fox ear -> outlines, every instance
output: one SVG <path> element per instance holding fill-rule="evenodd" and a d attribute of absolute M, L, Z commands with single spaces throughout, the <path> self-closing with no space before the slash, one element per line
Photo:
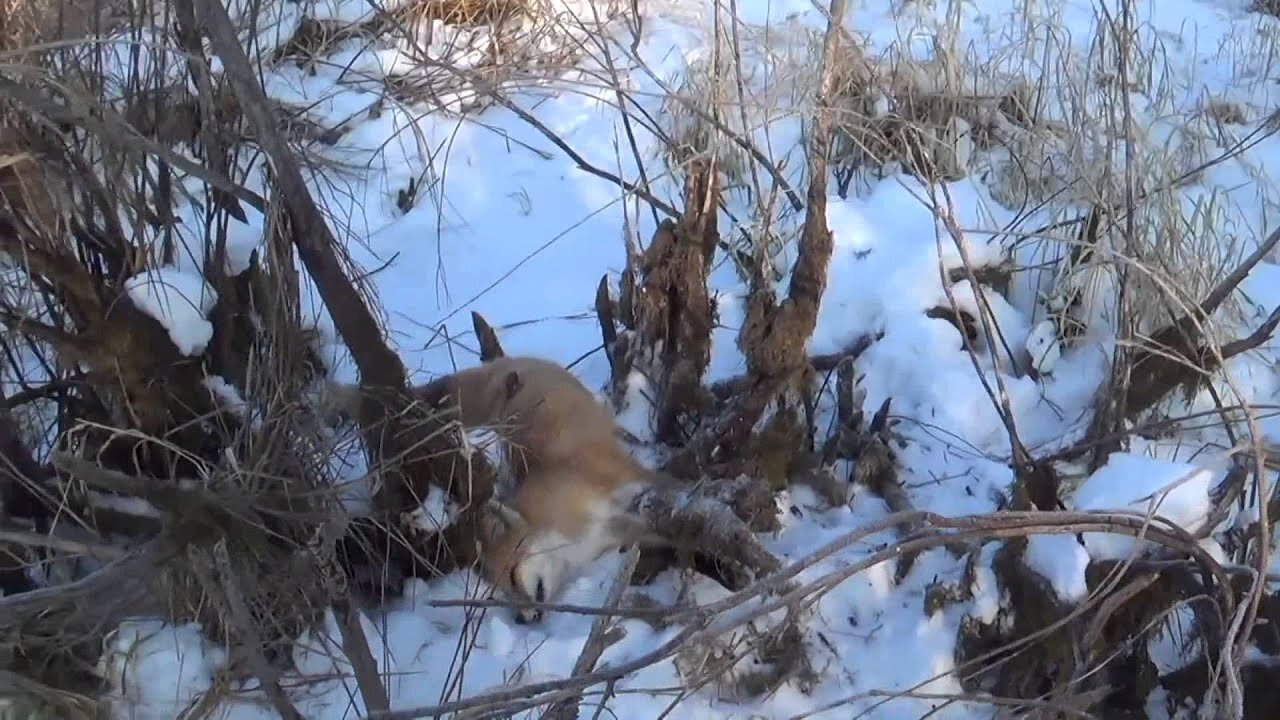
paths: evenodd
<path fill-rule="evenodd" d="M 509 401 L 519 393 L 523 386 L 523 381 L 518 372 L 513 370 L 507 373 L 504 379 L 504 385 L 505 399 Z"/>

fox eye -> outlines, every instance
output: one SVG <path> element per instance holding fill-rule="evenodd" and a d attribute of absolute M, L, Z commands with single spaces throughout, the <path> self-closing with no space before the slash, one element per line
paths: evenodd
<path fill-rule="evenodd" d="M 535 602 L 541 603 L 545 601 L 545 591 L 543 579 L 539 578 L 536 585 L 535 594 Z"/>
<path fill-rule="evenodd" d="M 517 575 L 516 568 L 513 564 L 509 572 L 509 578 L 510 586 L 514 589 L 518 589 Z"/>

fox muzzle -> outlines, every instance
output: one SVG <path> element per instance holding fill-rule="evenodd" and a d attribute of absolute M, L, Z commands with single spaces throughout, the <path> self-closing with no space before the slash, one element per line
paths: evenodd
<path fill-rule="evenodd" d="M 543 617 L 543 611 L 539 608 L 526 608 L 515 610 L 515 622 L 520 625 L 525 625 L 539 623 Z"/>

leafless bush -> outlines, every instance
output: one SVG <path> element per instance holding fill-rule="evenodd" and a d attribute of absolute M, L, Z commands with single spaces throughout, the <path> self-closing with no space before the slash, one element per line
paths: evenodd
<path fill-rule="evenodd" d="M 1250 337 L 1228 338 L 1218 329 L 1240 309 L 1233 290 L 1267 252 L 1220 241 L 1227 198 L 1202 195 L 1188 214 L 1176 192 L 1214 162 L 1205 148 L 1246 110 L 1215 100 L 1178 132 L 1173 151 L 1140 132 L 1120 90 L 1160 91 L 1135 65 L 1155 55 L 1137 40 L 1129 16 L 1109 17 L 1080 73 L 1035 87 L 1017 70 L 974 63 L 942 27 L 926 60 L 897 47 L 878 57 L 840 26 L 844 2 L 832 2 L 827 32 L 764 33 L 740 23 L 732 3 L 718 3 L 710 49 L 666 95 L 667 121 L 634 113 L 617 68 L 637 59 L 605 35 L 624 21 L 622 8 L 604 3 L 592 19 L 555 15 L 549 3 L 418 0 L 347 22 L 305 18 L 290 36 L 240 49 L 236 32 L 266 35 L 253 6 L 220 14 L 193 2 L 135 11 L 131 33 L 149 68 L 102 81 L 103 54 L 81 48 L 47 51 L 0 80 L 6 126 L 0 138 L 0 247 L 7 261 L 0 342 L 13 386 L 1 427 L 4 562 L 0 644 L 30 686 L 23 694 L 72 707 L 66 688 L 92 695 L 99 680 L 83 670 L 100 654 L 103 634 L 124 614 L 145 610 L 173 620 L 196 619 L 233 655 L 228 675 L 254 675 L 283 717 L 298 716 L 280 682 L 289 645 L 332 610 L 372 717 L 471 712 L 476 717 L 546 705 L 570 708 L 586 688 L 671 658 L 688 684 L 738 698 L 813 679 L 805 623 L 814 600 L 860 570 L 893 556 L 903 577 L 920 551 L 944 546 L 966 564 L 964 583 L 930 588 L 927 610 L 968 599 L 985 545 L 998 544 L 990 563 L 1009 602 L 995 623 L 963 628 L 959 674 L 974 696 L 1071 717 L 1142 702 L 1155 681 L 1146 652 L 1124 639 L 1159 627 L 1179 605 L 1199 601 L 1193 617 L 1209 672 L 1186 681 L 1200 699 L 1241 704 L 1242 658 L 1258 615 L 1277 613 L 1264 589 L 1274 500 L 1267 495 L 1231 570 L 1178 529 L 1148 518 L 1058 512 L 1071 493 L 1062 462 L 1121 446 L 1134 422 L 1167 409 L 1175 387 L 1198 388 L 1231 357 L 1264 342 L 1279 319 L 1274 314 Z M 673 449 L 665 469 L 690 483 L 687 494 L 652 494 L 639 501 L 656 531 L 713 538 L 740 567 L 706 570 L 732 589 L 727 599 L 666 615 L 686 627 L 664 647 L 617 667 L 594 669 L 612 617 L 642 611 L 613 596 L 571 678 L 392 714 L 358 619 L 358 603 L 395 588 L 404 575 L 445 571 L 467 562 L 470 518 L 414 535 L 409 519 L 430 492 L 447 492 L 460 508 L 483 503 L 493 476 L 483 461 L 461 469 L 455 432 L 404 401 L 405 369 L 380 335 L 368 295 L 349 279 L 339 242 L 301 181 L 300 165 L 344 133 L 267 99 L 253 76 L 253 61 L 319 66 L 340 47 L 394 48 L 406 62 L 394 71 L 354 68 L 343 81 L 389 91 L 385 99 L 466 117 L 495 102 L 517 112 L 581 165 L 667 217 L 643 253 L 631 247 L 617 298 L 602 278 L 596 305 L 618 395 L 631 369 L 657 377 L 659 437 Z M 1000 357 L 1001 331 L 988 305 L 1027 265 L 1026 244 L 1046 242 L 1048 288 L 1027 304 L 1054 318 L 1056 343 L 1103 331 L 1121 344 L 1086 441 L 1046 457 L 1023 445 L 1003 387 L 988 388 L 1007 423 L 1015 482 L 1005 513 L 950 519 L 916 511 L 896 458 L 888 403 L 865 419 L 853 367 L 873 336 L 830 358 L 806 356 L 833 248 L 825 213 L 829 196 L 904 171 L 935 187 L 986 170 L 994 197 L 1021 212 L 1043 206 L 1070 231 L 1003 227 L 1018 247 L 994 266 L 952 268 L 944 283 L 950 304 L 928 311 L 953 323 L 973 359 Z M 537 85 L 589 54 L 623 112 L 641 176 L 634 183 L 591 165 L 503 94 L 508 87 Z M 358 418 L 370 474 L 387 481 L 361 514 L 342 499 L 334 433 L 311 412 L 308 390 L 326 368 L 325 345 L 301 316 L 296 259 L 307 267 L 374 397 Z M 895 515 L 782 568 L 749 532 L 777 528 L 773 490 L 806 482 L 837 504 L 848 490 L 834 468 L 854 462 L 853 483 L 883 499 Z M 1025 536 L 1087 529 L 1148 535 L 1163 554 L 1132 564 L 1092 568 L 1090 602 L 1061 604 L 1021 559 Z M 197 267 L 216 292 L 206 346 L 187 353 L 128 293 L 126 280 L 181 261 Z M 748 362 L 744 376 L 704 388 L 714 310 L 707 280 L 717 249 L 730 255 L 751 294 L 737 342 Z M 892 527 L 900 544 L 812 582 L 794 583 L 796 574 L 858 538 Z M 638 125 L 665 139 L 664 173 L 685 181 L 680 209 L 658 197 L 632 134 Z M 228 263 L 227 225 L 261 211 L 268 236 L 253 261 Z M 1265 448 L 1255 446 L 1251 482 L 1242 462 L 1216 499 L 1224 516 L 1250 481 L 1261 494 Z M 805 143 L 771 156 L 759 138 L 763 128 L 804 117 Z M 172 218 L 184 194 L 203 204 L 208 241 L 194 245 Z M 838 427 L 824 435 L 816 428 L 816 387 L 835 377 Z M 258 150 L 272 158 L 268 196 L 248 190 L 242 169 Z M 964 246 L 944 189 L 930 199 L 946 230 L 939 241 Z M 29 12 L 8 48 L 47 37 Z M 1042 375 L 1029 351 L 1020 347 L 1005 373 Z M 434 185 L 425 177 L 400 191 L 403 210 Z M 33 587 L 21 564 L 43 562 L 48 588 Z M 200 27 L 224 70 L 209 72 Z M 766 78 L 750 72 L 766 56 L 778 72 Z M 768 672 L 739 672 L 745 657 L 761 660 Z M 1118 695 L 1110 686 L 1133 674 L 1142 680 Z M 776 286 L 793 251 L 795 264 L 784 292 Z M 694 552 L 680 552 L 676 562 L 705 570 Z M 55 515 L 73 518 L 75 531 L 53 530 Z M 118 602 L 92 605 L 107 587 Z"/>
<path fill-rule="evenodd" d="M 280 683 L 292 642 L 333 607 L 366 704 L 385 711 L 387 700 L 356 618 L 358 597 L 375 598 L 406 575 L 445 571 L 466 561 L 468 513 L 450 527 L 413 535 L 408 527 L 427 490 L 426 480 L 438 481 L 460 507 L 484 504 L 484 467 L 457 468 L 454 434 L 403 405 L 404 369 L 386 347 L 359 291 L 343 271 L 340 252 L 297 173 L 298 144 L 331 141 L 334 134 L 265 99 L 233 34 L 247 20 L 180 1 L 171 34 L 157 32 L 145 11 L 135 18 L 146 72 L 117 73 L 101 82 L 103 54 L 76 48 L 36 57 L 22 75 L 0 78 L 8 126 L 2 165 L 4 253 L 16 283 L 6 287 L 4 350 L 24 362 L 6 378 L 21 389 L 8 401 L 4 519 L 23 530 L 6 530 L 6 552 L 16 563 L 43 562 L 47 587 L 37 588 L 16 564 L 1 626 L 10 638 L 22 627 L 22 645 L 8 644 L 19 672 L 54 685 L 96 694 L 100 679 L 91 672 L 108 631 L 125 616 L 140 613 L 202 624 L 208 636 L 231 650 L 230 676 L 253 675 L 283 717 L 299 716 Z M 380 489 L 364 512 L 351 512 L 334 461 L 336 438 L 309 407 L 309 388 L 327 369 L 323 339 L 301 318 L 299 259 L 324 297 L 374 399 L 358 418 Z M 159 311 L 130 291 L 144 279 L 172 282 L 180 265 L 196 283 L 197 323 L 208 323 L 196 340 L 155 315 Z M 338 33 L 387 35 L 386 24 L 421 10 L 423 19 L 496 25 L 529 18 L 528 10 L 454 17 L 466 8 L 430 3 Z M 250 258 L 231 245 L 226 228 L 253 211 L 264 214 L 267 238 Z M 258 149 L 273 159 L 269 199 L 247 189 L 238 174 Z M 206 238 L 193 238 L 174 222 L 175 202 L 203 204 Z M 210 74 L 197 28 L 208 34 L 225 72 Z M 298 35 L 275 60 L 324 49 Z M 413 455 L 403 440 L 389 441 L 386 426 L 421 437 Z M 54 516 L 75 518 L 75 532 L 54 531 Z M 114 601 L 85 607 L 85 598 L 105 593 Z M 493 67 L 514 71 L 517 65 L 495 56 Z M 54 68 L 81 82 L 57 83 Z M 53 426 L 33 433 L 33 422 L 46 418 Z M 76 562 L 86 552 L 99 563 Z"/>
<path fill-rule="evenodd" d="M 354 514 L 343 496 L 333 433 L 309 409 L 305 390 L 326 371 L 325 347 L 302 316 L 294 247 L 308 220 L 295 206 L 286 213 L 234 179 L 259 144 L 279 153 L 289 114 L 217 76 L 190 57 L 195 93 L 166 82 L 187 65 L 177 47 L 199 48 L 193 17 L 179 4 L 172 45 L 143 53 L 153 73 L 125 73 L 121 84 L 86 81 L 102 75 L 103 56 L 78 46 L 33 54 L 23 72 L 0 77 L 5 119 L 0 217 L 9 280 L 0 314 L 8 386 L 4 448 L 5 608 L 0 616 L 7 667 L 36 682 L 95 695 L 101 681 L 92 672 L 106 633 L 126 615 L 151 614 L 177 622 L 195 620 L 231 651 L 231 674 L 255 676 L 282 716 L 298 717 L 277 680 L 295 638 L 329 607 L 349 605 L 357 582 L 375 590 L 386 576 L 384 548 L 360 546 L 380 526 L 383 539 L 404 533 L 397 512 L 363 513 L 365 529 L 350 527 Z M 246 222 L 246 209 L 265 214 L 265 241 L 248 257 L 229 238 L 228 223 Z M 356 355 L 387 351 L 374 322 L 365 323 L 373 338 L 347 337 Z M 174 222 L 176 202 L 202 205 L 203 231 Z M 194 319 L 165 322 L 166 299 L 199 307 Z M 364 305 L 336 264 L 339 287 L 356 297 L 344 310 Z M 344 644 L 355 659 L 362 641 L 344 626 Z M 47 588 L 36 587 L 25 565 L 40 563 Z M 444 563 L 427 540 L 419 544 L 429 561 Z M 179 152 L 197 146 L 198 162 Z M 415 560 L 401 555 L 399 573 Z"/>
<path fill-rule="evenodd" d="M 1045 263 L 1060 283 L 1032 301 L 1057 324 L 1057 341 L 1068 347 L 1112 337 L 1119 343 L 1084 440 L 1049 458 L 1035 458 L 1022 443 L 999 375 L 988 392 L 1007 423 L 1016 478 L 1011 507 L 1050 510 L 1070 498 L 1072 488 L 1058 475 L 1061 458 L 1081 459 L 1089 472 L 1097 468 L 1110 451 L 1126 447 L 1134 423 L 1179 405 L 1174 389 L 1185 388 L 1191 397 L 1212 381 L 1221 396 L 1243 397 L 1229 376 L 1219 375 L 1227 359 L 1265 343 L 1280 319 L 1275 309 L 1241 337 L 1222 331 L 1242 325 L 1236 286 L 1272 249 L 1277 237 L 1258 238 L 1257 250 L 1219 236 L 1230 209 L 1214 194 L 1190 195 L 1195 204 L 1188 213 L 1184 189 L 1209 166 L 1233 159 L 1256 138 L 1227 142 L 1223 157 L 1208 156 L 1210 125 L 1153 79 L 1160 60 L 1158 43 L 1142 44 L 1130 2 L 1105 11 L 1089 57 L 1067 56 L 1052 98 L 1041 92 L 1034 103 L 1041 121 L 991 152 L 997 200 L 1019 208 L 1038 202 L 1071 219 L 1068 236 L 1046 241 L 1037 229 L 1018 244 L 1042 243 L 1051 249 L 1018 264 Z M 1211 583 L 1175 573 L 1124 564 L 1092 576 L 1090 600 L 1073 608 L 1062 605 L 1043 581 L 1020 564 L 1018 543 L 1005 543 L 994 566 L 1011 611 L 1002 629 L 969 627 L 961 641 L 965 663 L 987 668 L 966 678 L 968 688 L 1041 703 L 1049 715 L 1142 705 L 1158 681 L 1179 697 L 1209 707 L 1221 701 L 1236 718 L 1243 711 L 1239 651 L 1250 639 L 1231 618 L 1252 617 L 1264 591 L 1260 582 L 1240 582 L 1213 612 L 1197 606 L 1194 624 L 1203 639 L 1200 672 L 1159 678 L 1146 655 L 1145 640 L 1180 603 L 1210 592 Z M 989 358 L 1001 353 L 998 322 L 980 298 L 988 291 L 965 260 L 977 304 L 948 290 L 952 313 L 968 350 Z M 1130 93 L 1190 121 L 1172 130 L 1173 139 L 1157 141 L 1137 121 Z M 1225 422 L 1213 433 L 1260 457 L 1265 454 L 1248 409 L 1222 413 Z M 1217 518 L 1225 518 L 1247 476 L 1259 492 L 1267 486 L 1258 460 L 1242 458 L 1219 490 Z M 944 187 L 928 198 L 947 227 L 941 242 L 963 249 L 965 231 L 958 227 Z M 1259 570 L 1269 542 L 1254 539 L 1236 561 Z M 1117 648 L 1117 632 L 1144 638 Z M 949 175 L 939 166 L 929 182 L 939 185 Z"/>
<path fill-rule="evenodd" d="M 1011 49 L 1010 56 L 980 63 L 956 50 L 956 28 L 942 22 L 924 59 L 900 46 L 875 58 L 858 42 L 844 43 L 832 60 L 833 168 L 840 193 L 862 176 L 875 180 L 904 170 L 931 185 L 930 204 L 946 226 L 939 243 L 963 248 L 968 228 L 957 227 L 943 183 L 981 171 L 994 198 L 1019 214 L 1021 224 L 997 229 L 1011 239 L 1010 256 L 989 268 L 966 263 L 944 273 L 949 303 L 929 312 L 954 323 L 979 372 L 989 362 L 1014 375 L 1052 373 L 1032 347 L 1010 346 L 989 306 L 1001 294 L 1034 316 L 1052 320 L 1051 344 L 1069 348 L 1114 339 L 1119 346 L 1084 441 L 1040 459 L 1023 445 L 1000 378 L 987 391 L 1007 421 L 1015 475 L 1014 508 L 1052 510 L 1071 495 L 1059 460 L 1084 456 L 1091 471 L 1133 431 L 1133 424 L 1176 413 L 1188 397 L 1224 419 L 1204 442 L 1251 449 L 1258 467 L 1252 475 L 1255 494 L 1266 489 L 1258 431 L 1225 362 L 1268 341 L 1280 316 L 1266 307 L 1249 323 L 1238 283 L 1273 250 L 1274 234 L 1252 246 L 1243 236 L 1224 237 L 1225 228 L 1240 227 L 1240 210 L 1220 192 L 1191 193 L 1186 190 L 1217 164 L 1248 162 L 1242 154 L 1275 131 L 1273 121 L 1242 137 L 1230 128 L 1255 114 L 1238 103 L 1208 97 L 1187 101 L 1161 75 L 1163 45 L 1135 20 L 1132 2 L 1101 10 L 1096 39 L 1086 55 L 1076 56 L 1053 32 L 1054 17 L 1025 16 L 1028 27 L 1043 25 L 1038 43 Z M 819 43 L 799 31 L 767 47 L 751 43 L 728 9 L 682 85 L 669 90 L 668 169 L 691 176 L 712 162 L 727 195 L 741 196 L 721 209 L 754 208 L 752 216 L 725 230 L 745 279 L 776 278 L 773 267 L 789 265 L 785 248 L 805 246 L 780 219 L 807 208 L 788 188 L 813 181 L 784 156 L 763 157 L 756 142 L 763 128 L 814 97 L 815 75 L 805 75 L 798 45 Z M 1065 644 L 1035 636 L 1035 650 L 995 663 L 1041 684 L 1037 690 L 1009 676 L 990 688 L 1041 703 L 1052 712 L 1089 712 L 1108 691 L 1081 688 L 1063 660 L 1078 655 L 1080 638 L 1067 631 Z M 1121 569 L 1080 613 L 1096 613 L 1090 643 L 1103 626 L 1146 632 L 1171 610 L 1165 594 L 1140 595 L 1146 576 Z M 997 642 L 1003 645 L 1066 612 L 1012 560 L 1001 575 L 1002 587 L 1022 587 L 1013 606 L 1035 619 Z M 1240 678 L 1237 654 L 1252 632 L 1237 628 L 1214 639 L 1237 648 L 1213 655 L 1215 689 L 1238 702 Z M 1089 655 L 1119 677 L 1146 662 L 1139 651 L 1116 650 L 1122 657 L 1101 658 Z M 1269 543 L 1253 534 L 1239 560 L 1261 577 Z M 1134 116 L 1131 94 L 1141 97 L 1152 116 L 1178 118 L 1145 128 Z M 878 476 L 869 484 L 894 502 L 909 506 L 909 496 Z M 1238 589 L 1246 617 L 1264 594 L 1256 581 Z M 783 453 L 783 476 L 801 477 L 803 451 Z M 775 72 L 765 81 L 745 70 L 767 55 Z M 1237 474 L 1223 489 L 1221 512 L 1236 498 Z M 1052 226 L 1031 228 L 1023 218 L 1048 213 Z M 751 387 L 745 382 L 726 384 L 721 399 Z M 775 428 L 753 424 L 761 442 Z M 1041 77 L 1031 67 L 1053 67 L 1054 77 Z M 1107 702 L 1142 702 L 1139 693 Z M 1076 670 L 1098 681 L 1091 665 Z M 790 449 L 806 440 L 787 434 Z M 1265 533 L 1265 520 L 1248 531 Z M 1213 621 L 1196 616 L 1210 633 Z"/>
<path fill-rule="evenodd" d="M 15 567 L 2 626 L 23 636 L 21 645 L 8 645 L 18 669 L 64 688 L 91 690 L 97 681 L 82 668 L 93 666 L 105 632 L 126 615 L 146 611 L 175 621 L 196 620 L 240 653 L 240 660 L 272 687 L 259 659 L 281 657 L 281 648 L 329 602 L 333 569 L 305 553 L 316 518 L 342 517 L 329 460 L 330 433 L 298 410 L 299 391 L 321 369 L 314 341 L 299 321 L 286 231 L 277 224 L 273 249 L 243 270 L 232 272 L 214 251 L 226 252 L 218 241 L 195 263 L 218 288 L 203 348 L 185 348 L 128 289 L 136 283 L 172 281 L 173 275 L 151 275 L 188 250 L 174 234 L 138 238 L 117 220 L 141 209 L 161 219 L 172 211 L 148 185 L 108 184 L 90 168 L 95 150 L 111 157 L 122 175 L 172 183 L 171 167 L 152 176 L 127 137 L 104 137 L 78 127 L 74 117 L 52 117 L 41 86 L 10 84 L 10 115 L 28 119 L 19 132 L 29 153 L 41 161 L 10 164 L 4 211 L 5 258 L 24 274 L 3 309 L 5 353 L 35 360 L 36 375 L 14 366 L 6 379 L 23 390 L 9 399 L 9 412 L 50 419 L 53 458 L 36 460 L 21 442 L 9 445 L 6 458 L 17 471 L 6 475 L 5 525 L 66 540 L 46 547 L 16 538 L 5 551 L 21 563 L 43 562 L 54 594 L 21 585 L 26 575 Z M 47 121 L 67 127 L 62 144 L 41 132 Z M 212 214 L 215 221 L 237 213 L 234 199 Z M 88 605 L 71 588 L 80 583 L 93 583 Z M 52 571 L 79 557 L 86 558 L 65 575 Z M 56 210 L 36 213 L 40 200 Z M 64 593 L 56 583 L 73 582 Z"/>

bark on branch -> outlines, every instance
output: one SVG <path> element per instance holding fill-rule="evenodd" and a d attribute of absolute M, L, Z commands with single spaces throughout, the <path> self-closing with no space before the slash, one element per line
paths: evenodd
<path fill-rule="evenodd" d="M 828 267 L 833 248 L 832 234 L 826 222 L 828 161 L 832 136 L 831 100 L 834 80 L 833 64 L 841 39 L 841 25 L 846 10 L 847 0 L 832 0 L 828 25 L 824 39 L 823 62 L 807 154 L 809 186 L 807 192 L 805 221 L 800 235 L 797 260 L 791 274 L 786 297 L 779 304 L 760 267 L 755 268 L 746 314 L 737 342 L 747 362 L 747 386 L 717 422 L 705 429 L 690 448 L 697 464 L 737 455 L 745 448 L 752 433 L 772 402 L 804 376 L 808 363 L 805 347 L 815 328 L 819 306 L 826 287 Z M 689 458 L 677 458 L 671 467 L 687 466 Z"/>
<path fill-rule="evenodd" d="M 755 580 L 777 571 L 781 566 L 778 560 L 760 544 L 749 525 L 764 509 L 762 503 L 772 504 L 772 495 L 760 480 L 743 476 L 729 482 L 683 487 L 676 485 L 655 486 L 638 494 L 631 503 L 631 509 L 645 519 L 651 531 L 672 543 L 678 551 L 691 554 L 697 552 L 711 556 L 727 576 L 741 578 L 744 570 Z"/>

